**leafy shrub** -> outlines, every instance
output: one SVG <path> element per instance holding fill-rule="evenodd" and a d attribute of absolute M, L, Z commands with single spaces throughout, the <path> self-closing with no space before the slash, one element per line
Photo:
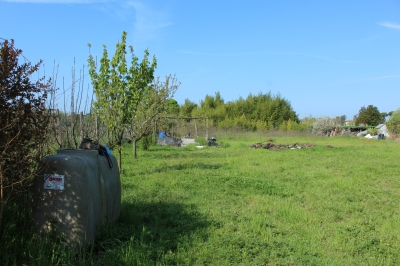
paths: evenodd
<path fill-rule="evenodd" d="M 209 143 L 208 142 L 205 138 L 197 138 L 196 137 L 195 142 L 203 146 L 205 146 Z"/>
<path fill-rule="evenodd" d="M 387 127 L 390 133 L 397 135 L 399 135 L 400 133 L 400 117 L 393 117 L 388 121 L 387 126 Z"/>
<path fill-rule="evenodd" d="M 144 150 L 148 150 L 151 145 L 152 145 L 154 137 L 152 136 L 154 135 L 149 135 L 144 137 L 143 137 L 140 142 L 140 147 Z"/>
<path fill-rule="evenodd" d="M 235 124 L 241 129 L 249 131 L 255 131 L 257 129 L 256 124 L 255 122 L 247 119 L 244 114 L 243 115 L 237 118 L 235 118 Z"/>
<path fill-rule="evenodd" d="M 368 129 L 367 130 L 367 134 L 371 134 L 369 135 L 374 136 L 378 134 L 378 129 L 374 128 L 370 128 Z"/>
<path fill-rule="evenodd" d="M 336 127 L 337 126 L 334 120 L 328 117 L 321 117 L 316 120 L 313 125 L 313 132 L 316 134 L 320 135 L 324 135 L 329 131 Z"/>
<path fill-rule="evenodd" d="M 3 210 L 6 202 L 18 196 L 24 197 L 29 189 L 40 163 L 41 158 L 46 155 L 48 147 L 46 138 L 48 130 L 50 117 L 50 113 L 46 108 L 47 97 L 51 83 L 50 81 L 45 82 L 43 77 L 35 82 L 30 79 L 39 69 L 41 61 L 35 65 L 28 63 L 22 63 L 22 50 L 18 49 L 14 47 L 14 41 L 5 40 L 0 42 L 0 222 L 1 224 Z"/>
<path fill-rule="evenodd" d="M 226 148 L 230 147 L 230 144 L 225 142 L 221 142 L 219 143 L 221 147 Z"/>
<path fill-rule="evenodd" d="M 387 127 L 390 133 L 397 135 L 399 135 L 400 133 L 400 108 L 396 109 L 391 115 L 389 120 L 387 123 Z"/>

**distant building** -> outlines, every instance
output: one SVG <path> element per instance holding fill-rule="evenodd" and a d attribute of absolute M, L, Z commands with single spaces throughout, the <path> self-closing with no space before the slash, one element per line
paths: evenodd
<path fill-rule="evenodd" d="M 378 134 L 382 134 L 386 137 L 385 138 L 389 137 L 389 135 L 390 135 L 388 130 L 385 124 L 380 124 L 374 128 L 378 129 Z"/>

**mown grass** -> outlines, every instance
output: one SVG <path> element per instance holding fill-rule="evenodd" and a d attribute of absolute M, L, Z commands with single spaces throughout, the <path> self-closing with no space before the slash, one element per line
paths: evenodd
<path fill-rule="evenodd" d="M 206 147 L 201 149 L 191 146 L 180 148 L 152 146 L 149 151 L 139 151 L 138 160 L 133 160 L 130 146 L 124 150 L 124 170 L 122 174 L 122 207 L 120 220 L 117 224 L 104 227 L 97 241 L 77 252 L 65 247 L 55 238 L 40 242 L 37 237 L 28 237 L 23 241 L 17 238 L 15 246 L 27 245 L 24 254 L 8 264 L 19 264 L 112 265 L 344 265 L 400 265 L 400 225 L 399 221 L 400 179 L 398 159 L 400 155 L 400 143 L 389 140 L 369 140 L 350 137 L 319 138 L 311 136 L 279 136 L 248 134 L 243 135 L 225 133 L 217 138 L 222 147 Z M 315 144 L 314 148 L 306 149 L 273 151 L 262 149 L 249 149 L 250 145 L 271 138 L 279 144 L 310 143 Z M 7 258 L 14 256 L 8 253 Z M 3 236 L 8 232 L 2 231 Z"/>

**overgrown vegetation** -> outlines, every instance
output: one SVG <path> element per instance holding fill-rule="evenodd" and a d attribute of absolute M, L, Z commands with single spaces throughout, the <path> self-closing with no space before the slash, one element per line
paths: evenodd
<path fill-rule="evenodd" d="M 397 109 L 397 110 L 393 112 L 387 124 L 389 131 L 396 135 L 400 135 L 400 108 Z"/>
<path fill-rule="evenodd" d="M 240 98 L 235 101 L 225 103 L 218 91 L 215 96 L 206 95 L 204 100 L 200 102 L 200 106 L 186 99 L 180 110 L 180 115 L 187 117 L 208 117 L 210 120 L 210 125 L 226 130 L 235 129 L 239 129 L 251 131 L 275 129 L 290 130 L 295 130 L 300 131 L 305 130 L 309 127 L 300 124 L 300 120 L 294 110 L 293 110 L 289 101 L 279 95 L 273 95 L 270 93 L 264 94 L 260 92 L 257 96 L 250 94 L 246 99 Z"/>
<path fill-rule="evenodd" d="M 345 265 L 395 265 L 400 263 L 398 236 L 400 232 L 398 204 L 400 183 L 396 167 L 399 154 L 398 142 L 388 140 L 380 141 L 347 137 L 321 138 L 312 136 L 296 137 L 275 136 L 256 133 L 235 134 L 217 135 L 227 148 L 206 147 L 200 150 L 192 146 L 182 148 L 151 146 L 148 151 L 138 150 L 139 159 L 133 162 L 129 145 L 122 152 L 127 165 L 122 176 L 122 209 L 120 221 L 116 224 L 104 227 L 97 241 L 77 251 L 64 246 L 58 237 L 40 239 L 28 230 L 20 233 L 8 223 L 1 228 L 2 240 L 0 250 L 3 265 L 23 264 L 84 265 L 223 265 L 233 264 L 254 265 Z M 313 143 L 314 147 L 310 149 L 275 151 L 248 148 L 251 144 L 272 138 L 276 144 Z M 7 220 L 12 219 L 13 212 L 9 212 Z M 24 222 L 25 230 L 30 227 Z"/>
<path fill-rule="evenodd" d="M 0 158 L 0 225 L 6 202 L 13 198 L 24 196 L 29 192 L 31 182 L 38 169 L 39 164 L 42 157 L 47 154 L 47 141 L 50 113 L 46 109 L 46 102 L 48 93 L 51 83 L 43 78 L 36 81 L 32 81 L 32 75 L 39 70 L 41 62 L 33 65 L 28 61 L 23 58 L 21 50 L 14 47 L 14 41 L 0 40 Z"/>

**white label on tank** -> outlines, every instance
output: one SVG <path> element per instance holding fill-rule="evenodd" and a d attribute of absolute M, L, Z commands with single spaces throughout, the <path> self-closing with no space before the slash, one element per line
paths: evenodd
<path fill-rule="evenodd" d="M 44 189 L 60 190 L 64 190 L 64 175 L 52 174 L 45 174 L 44 177 Z"/>

